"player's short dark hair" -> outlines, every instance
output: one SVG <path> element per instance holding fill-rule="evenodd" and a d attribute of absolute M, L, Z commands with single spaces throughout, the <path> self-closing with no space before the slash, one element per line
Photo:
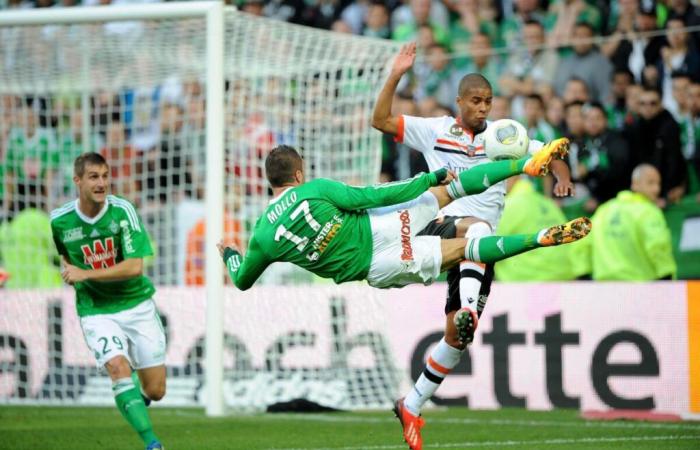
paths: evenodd
<path fill-rule="evenodd" d="M 461 96 L 465 95 L 469 90 L 474 89 L 487 89 L 492 90 L 492 87 L 489 81 L 482 75 L 478 73 L 469 73 L 462 78 L 459 83 L 458 88 L 458 95 Z"/>
<path fill-rule="evenodd" d="M 272 187 L 280 187 L 286 184 L 294 181 L 295 171 L 303 169 L 303 162 L 302 158 L 295 148 L 285 145 L 281 145 L 272 149 L 265 161 L 265 168 L 267 179 Z"/>
<path fill-rule="evenodd" d="M 104 157 L 101 154 L 93 152 L 88 152 L 80 155 L 75 159 L 74 164 L 74 175 L 80 178 L 84 175 L 86 166 L 89 165 L 94 165 L 101 166 L 103 165 L 108 166 L 108 164 Z"/>

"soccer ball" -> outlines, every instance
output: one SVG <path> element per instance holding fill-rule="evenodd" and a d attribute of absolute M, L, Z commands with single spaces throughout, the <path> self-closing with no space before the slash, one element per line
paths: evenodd
<path fill-rule="evenodd" d="M 506 159 L 517 159 L 525 157 L 528 152 L 529 142 L 529 138 L 526 130 L 523 125 L 512 119 L 500 119 L 489 124 L 484 134 L 484 142 L 485 152 L 488 158 L 495 161 Z"/>

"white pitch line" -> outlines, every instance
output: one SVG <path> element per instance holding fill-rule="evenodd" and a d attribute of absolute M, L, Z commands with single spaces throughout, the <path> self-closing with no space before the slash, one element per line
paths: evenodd
<path fill-rule="evenodd" d="M 538 427 L 564 426 L 569 427 L 594 428 L 635 429 L 693 430 L 700 431 L 700 424 L 668 423 L 644 422 L 628 422 L 578 421 L 526 420 L 492 419 L 446 418 L 427 418 L 428 423 L 457 424 L 496 425 Z M 288 420 L 313 421 L 335 423 L 393 423 L 397 421 L 394 417 L 376 418 L 311 414 L 269 414 L 255 417 L 276 420 L 274 419 Z"/>
<path fill-rule="evenodd" d="M 526 445 L 560 445 L 601 443 L 634 442 L 671 441 L 680 440 L 698 440 L 700 443 L 700 436 L 688 435 L 670 435 L 668 436 L 657 436 L 641 437 L 637 436 L 623 437 L 580 438 L 574 439 L 563 438 L 538 440 L 522 440 L 518 441 L 512 440 L 496 441 L 474 442 L 446 443 L 442 444 L 438 443 L 427 445 L 426 448 L 451 448 L 506 447 Z M 406 449 L 406 444 L 400 445 L 360 446 L 332 447 L 304 448 L 276 448 L 270 450 L 381 450 Z"/>

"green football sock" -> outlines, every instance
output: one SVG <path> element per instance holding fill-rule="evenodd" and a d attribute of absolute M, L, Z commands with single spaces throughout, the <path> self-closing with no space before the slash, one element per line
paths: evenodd
<path fill-rule="evenodd" d="M 492 236 L 470 239 L 465 249 L 465 257 L 469 260 L 477 262 L 489 263 L 493 263 L 515 255 L 541 247 L 537 239 L 539 233 L 534 234 L 525 234 L 505 236 Z"/>
<path fill-rule="evenodd" d="M 147 397 L 142 387 L 140 380 L 136 371 L 132 371 L 131 377 L 136 388 L 142 396 L 143 397 Z"/>
<path fill-rule="evenodd" d="M 117 407 L 125 419 L 130 425 L 139 435 L 145 444 L 149 444 L 153 441 L 158 439 L 153 431 L 151 422 L 147 410 L 140 393 L 132 378 L 123 378 L 114 381 L 112 387 Z"/>
<path fill-rule="evenodd" d="M 483 192 L 496 183 L 513 176 L 521 174 L 526 163 L 529 158 L 524 158 L 516 160 L 508 160 L 492 162 L 476 166 L 459 174 L 457 179 L 450 183 L 447 187 L 448 194 L 454 199 Z"/>
<path fill-rule="evenodd" d="M 132 371 L 131 376 L 131 378 L 134 384 L 138 390 L 141 390 L 141 387 L 140 380 L 136 371 Z"/>

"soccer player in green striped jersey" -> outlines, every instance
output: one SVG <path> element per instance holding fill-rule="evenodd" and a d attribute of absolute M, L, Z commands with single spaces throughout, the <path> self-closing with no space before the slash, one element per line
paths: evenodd
<path fill-rule="evenodd" d="M 166 341 L 164 331 L 152 298 L 155 290 L 150 280 L 143 275 L 143 258 L 153 254 L 148 235 L 133 205 L 123 198 L 108 194 L 110 169 L 104 158 L 98 153 L 84 153 L 76 158 L 74 165 L 74 180 L 80 197 L 51 212 L 51 225 L 54 242 L 64 262 L 63 280 L 75 288 L 77 311 L 85 339 L 99 366 L 105 368 L 112 380 L 112 387 L 117 407 L 130 426 L 139 434 L 147 450 L 164 449 L 154 432 L 146 407 L 151 400 L 160 400 L 165 394 L 166 373 L 165 364 Z"/>
<path fill-rule="evenodd" d="M 270 263 L 280 261 L 291 262 L 325 278 L 331 278 L 337 283 L 366 279 L 370 285 L 379 288 L 400 287 L 413 283 L 429 284 L 443 271 L 466 259 L 481 262 L 494 262 L 538 247 L 567 243 L 584 237 L 590 229 L 590 220 L 583 218 L 530 235 L 492 236 L 475 239 L 442 239 L 438 236 L 416 236 L 438 213 L 439 209 L 460 197 L 482 192 L 492 184 L 514 175 L 525 173 L 536 176 L 545 176 L 552 158 L 562 158 L 567 146 L 546 146 L 530 158 L 484 164 L 463 172 L 455 180 L 453 173 L 443 169 L 398 182 L 366 187 L 352 187 L 336 181 L 321 179 L 305 182 L 303 160 L 293 147 L 281 146 L 272 150 L 265 162 L 266 174 L 275 196 L 256 223 L 245 258 L 233 244 L 220 243 L 219 248 L 232 280 L 239 289 L 249 289 Z"/>

